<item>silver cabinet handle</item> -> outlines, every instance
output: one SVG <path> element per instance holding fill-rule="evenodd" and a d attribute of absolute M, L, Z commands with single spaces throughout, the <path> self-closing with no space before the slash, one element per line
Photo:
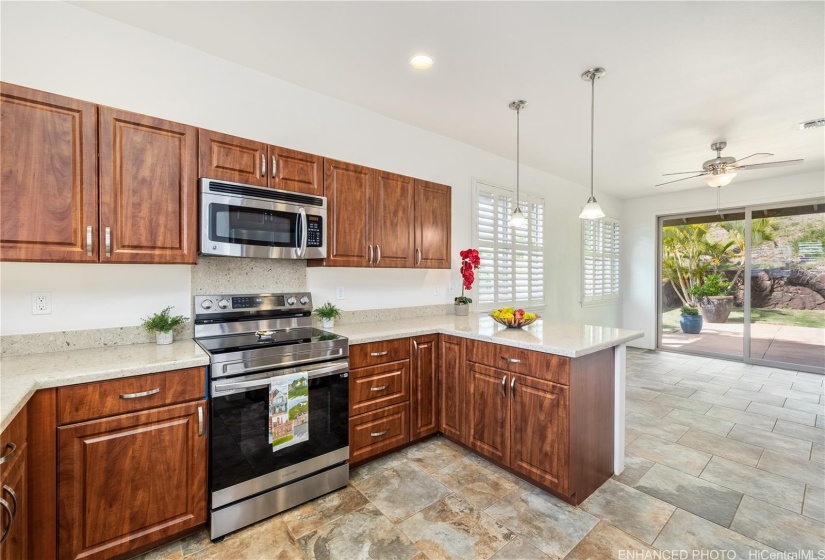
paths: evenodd
<path fill-rule="evenodd" d="M 276 158 L 273 154 L 271 164 L 271 176 L 272 178 L 276 178 L 277 165 L 276 162 Z"/>
<path fill-rule="evenodd" d="M 8 486 L 4 484 L 2 488 L 4 492 L 6 492 L 10 495 L 14 509 L 13 513 L 13 517 L 17 517 L 16 516 L 18 509 L 18 501 L 15 492 Z"/>
<path fill-rule="evenodd" d="M 200 406 L 198 406 L 198 435 L 199 437 L 203 436 L 204 420 L 203 412 L 203 408 Z"/>
<path fill-rule="evenodd" d="M 375 357 L 385 356 L 388 355 L 388 351 L 384 351 L 380 352 L 372 352 L 371 351 L 370 356 Z"/>
<path fill-rule="evenodd" d="M 502 395 L 505 399 L 507 395 L 506 392 L 506 385 L 507 375 L 502 376 L 501 387 L 501 388 Z"/>
<path fill-rule="evenodd" d="M 368 263 L 371 264 L 372 264 L 373 260 L 373 246 L 369 244 L 368 249 L 369 254 L 368 259 Z"/>
<path fill-rule="evenodd" d="M 16 452 L 17 446 L 11 442 L 6 443 L 6 448 L 10 450 L 0 458 L 0 464 L 3 464 L 9 461 Z"/>
<path fill-rule="evenodd" d="M 266 177 L 266 155 L 265 153 L 261 153 L 261 175 L 262 177 Z"/>
<path fill-rule="evenodd" d="M 514 376 L 511 380 L 510 387 L 510 392 L 511 398 L 515 399 L 515 387 L 516 379 Z"/>
<path fill-rule="evenodd" d="M 11 528 L 14 518 L 14 514 L 12 513 L 8 503 L 0 497 L 0 507 L 6 510 L 9 520 L 7 525 L 3 529 L 2 537 L 0 535 L 0 545 L 2 545 L 6 540 L 10 532 Z"/>
<path fill-rule="evenodd" d="M 137 398 L 144 397 L 156 394 L 160 392 L 160 388 L 155 388 L 150 390 L 134 393 L 121 394 L 120 397 L 122 399 L 132 399 Z"/>
<path fill-rule="evenodd" d="M 92 236 L 93 234 L 93 230 L 92 226 L 87 226 L 86 231 L 86 252 L 87 256 L 92 256 L 93 252 L 93 240 Z"/>
<path fill-rule="evenodd" d="M 390 431 L 388 430 L 383 430 L 385 431 L 377 432 L 373 432 L 370 434 L 372 438 L 373 437 L 379 437 L 384 435 L 388 433 Z"/>
<path fill-rule="evenodd" d="M 382 385 L 384 386 L 376 387 L 372 387 L 371 386 L 370 391 L 375 392 L 381 391 L 386 389 L 390 386 L 388 385 Z"/>
<path fill-rule="evenodd" d="M 381 252 L 380 245 L 376 244 L 376 255 L 377 255 L 375 264 L 379 264 L 381 259 Z"/>
<path fill-rule="evenodd" d="M 111 232 L 111 228 L 106 226 L 105 231 L 105 257 L 111 257 L 111 245 L 112 241 Z"/>
<path fill-rule="evenodd" d="M 419 350 L 419 348 L 417 342 L 418 341 L 413 340 L 413 345 L 415 354 L 417 355 Z"/>
<path fill-rule="evenodd" d="M 416 265 L 420 265 L 421 261 L 421 252 L 419 248 L 416 248 Z"/>
<path fill-rule="evenodd" d="M 508 363 L 515 363 L 513 364 L 521 363 L 521 361 L 520 359 L 504 357 L 505 356 L 501 356 L 501 359 Z"/>

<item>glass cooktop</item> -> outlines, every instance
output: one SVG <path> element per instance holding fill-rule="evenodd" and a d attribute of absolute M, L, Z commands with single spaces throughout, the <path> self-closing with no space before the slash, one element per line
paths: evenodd
<path fill-rule="evenodd" d="M 267 348 L 271 347 L 310 343 L 344 339 L 344 337 L 325 331 L 308 327 L 283 330 L 271 331 L 259 331 L 259 333 L 248 333 L 196 339 L 203 349 L 212 354 L 216 354 Z"/>

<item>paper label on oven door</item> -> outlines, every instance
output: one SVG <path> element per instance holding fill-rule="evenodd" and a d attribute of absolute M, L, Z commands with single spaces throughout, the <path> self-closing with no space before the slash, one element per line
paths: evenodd
<path fill-rule="evenodd" d="M 272 446 L 273 452 L 308 440 L 309 435 L 308 412 L 308 377 L 306 373 L 299 373 L 290 375 L 280 376 L 271 381 L 269 395 L 269 442 Z"/>

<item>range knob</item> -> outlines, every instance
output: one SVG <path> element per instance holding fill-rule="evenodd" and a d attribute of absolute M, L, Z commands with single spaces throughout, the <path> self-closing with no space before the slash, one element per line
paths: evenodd
<path fill-rule="evenodd" d="M 291 296 L 287 298 L 286 303 L 291 306 L 292 305 L 294 305 L 296 301 L 295 297 Z"/>
<path fill-rule="evenodd" d="M 225 309 L 229 307 L 231 305 L 230 304 L 229 300 L 225 299 L 221 299 L 218 303 L 218 305 L 221 309 Z"/>
<path fill-rule="evenodd" d="M 203 301 L 202 300 L 201 306 L 203 309 L 208 310 L 212 308 L 213 304 L 212 300 L 208 299 L 207 299 Z"/>
<path fill-rule="evenodd" d="M 307 304 L 309 300 L 307 296 L 302 296 L 299 301 L 301 305 L 305 305 Z"/>

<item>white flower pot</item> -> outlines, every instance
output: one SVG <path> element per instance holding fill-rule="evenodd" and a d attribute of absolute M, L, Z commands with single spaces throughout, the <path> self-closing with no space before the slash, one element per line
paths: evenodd
<path fill-rule="evenodd" d="M 335 322 L 334 318 L 330 319 L 322 319 L 322 327 L 325 328 L 334 328 L 334 322 Z"/>
<path fill-rule="evenodd" d="M 466 303 L 455 303 L 455 315 L 460 316 L 468 316 L 470 309 L 470 305 Z"/>
<path fill-rule="evenodd" d="M 156 332 L 156 345 L 163 345 L 172 344 L 173 340 L 173 334 L 172 330 L 167 332 Z"/>

